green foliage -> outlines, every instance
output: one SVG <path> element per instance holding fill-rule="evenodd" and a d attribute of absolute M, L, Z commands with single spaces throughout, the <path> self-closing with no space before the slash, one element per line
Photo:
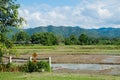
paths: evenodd
<path fill-rule="evenodd" d="M 26 64 L 22 64 L 24 65 L 19 66 L 19 71 L 24 72 L 28 72 L 28 63 Z"/>
<path fill-rule="evenodd" d="M 71 35 L 70 37 L 65 39 L 65 45 L 77 45 L 79 42 L 76 36 L 75 35 Z"/>
<path fill-rule="evenodd" d="M 0 43 L 4 46 L 6 46 L 6 48 L 12 48 L 13 46 L 13 45 L 12 41 L 7 38 L 6 35 L 7 34 L 4 34 L 0 33 Z"/>
<path fill-rule="evenodd" d="M 6 47 L 2 45 L 0 48 L 0 62 L 2 62 L 2 59 L 3 55 L 9 52 L 9 49 L 8 51 Z"/>
<path fill-rule="evenodd" d="M 7 48 L 11 48 L 13 45 L 11 41 L 6 37 L 7 31 L 8 33 L 10 28 L 8 27 L 19 27 L 21 24 L 22 26 L 22 24 L 24 20 L 21 16 L 20 18 L 18 14 L 18 9 L 20 6 L 20 5 L 15 3 L 16 0 L 0 0 L 0 43 L 5 47 L 0 47 L 0 62 L 1 60 L 2 55 L 3 57 L 3 53 L 6 53 L 3 51 L 7 51 Z"/>
<path fill-rule="evenodd" d="M 8 28 L 9 27 L 15 27 L 19 26 L 23 23 L 24 19 L 21 17 L 19 17 L 18 12 L 18 8 L 21 6 L 19 4 L 15 4 L 15 1 L 17 0 L 0 0 L 0 33 L 5 33 L 9 31 Z"/>
<path fill-rule="evenodd" d="M 0 62 L 2 62 L 3 51 L 1 47 L 0 50 Z"/>
<path fill-rule="evenodd" d="M 46 33 L 48 32 L 44 33 L 36 33 L 31 36 L 31 42 L 34 44 L 38 44 L 47 45 L 51 46 L 49 45 L 57 45 L 58 43 L 57 37 L 53 34 L 51 33 Z"/>
<path fill-rule="evenodd" d="M 79 34 L 81 35 L 77 36 L 78 34 L 71 35 L 67 37 L 68 38 L 58 35 L 60 36 L 55 36 L 55 34 L 47 32 L 35 33 L 31 36 L 30 35 L 30 39 L 27 33 L 23 31 L 19 31 L 21 32 L 15 34 L 12 39 L 13 39 L 14 43 L 18 44 L 22 45 L 20 44 L 28 45 L 37 44 L 50 46 L 53 45 L 59 45 L 57 44 L 61 45 L 65 45 L 63 44 L 68 45 L 120 45 L 120 38 L 109 38 L 105 37 L 105 38 L 103 37 L 99 38 L 101 37 L 97 38 L 91 37 L 90 35 L 86 33 L 86 34 L 81 33 Z M 0 36 L 1 41 L 5 42 L 7 38 L 4 36 L 3 36 L 2 40 Z M 18 35 L 19 33 L 19 37 Z"/>
<path fill-rule="evenodd" d="M 83 34 L 82 33 L 79 37 L 79 41 L 81 45 L 87 44 L 88 39 L 87 35 Z"/>
<path fill-rule="evenodd" d="M 50 71 L 50 67 L 48 63 L 48 62 L 43 61 L 37 62 L 33 62 L 29 61 L 28 63 L 23 65 L 19 67 L 20 69 L 20 71 L 25 72 L 31 72 L 29 73 L 34 72 L 41 72 L 44 68 L 44 71 Z"/>
<path fill-rule="evenodd" d="M 103 38 L 113 39 L 114 38 L 120 38 L 120 28 L 107 28 L 93 29 L 84 29 L 79 27 L 75 27 L 65 26 L 67 27 L 63 26 L 58 27 L 54 26 L 44 26 L 46 27 L 42 26 L 41 26 L 34 28 L 24 29 L 24 31 L 28 33 L 30 35 L 32 35 L 37 32 L 42 32 L 40 33 L 45 32 L 50 32 L 55 34 L 53 35 L 57 35 L 59 39 L 59 36 L 61 38 L 62 37 L 66 38 L 71 36 L 70 35 L 74 34 L 78 39 L 80 35 L 84 33 L 90 38 L 96 39 Z M 14 30 L 13 34 L 16 34 L 14 33 L 18 32 L 18 30 L 14 28 Z"/>
<path fill-rule="evenodd" d="M 50 65 L 47 63 L 49 62 L 41 61 L 37 63 L 38 67 L 39 71 L 40 70 L 44 69 L 46 71 L 50 71 Z"/>
<path fill-rule="evenodd" d="M 4 34 L 0 33 L 0 42 L 5 44 L 5 43 L 7 39 L 6 34 Z"/>
<path fill-rule="evenodd" d="M 5 64 L 0 64 L 0 71 L 5 72 L 13 72 L 18 71 L 18 66 L 12 63 L 9 63 Z"/>
<path fill-rule="evenodd" d="M 38 70 L 37 65 L 36 63 L 29 61 L 27 65 L 28 67 L 28 72 L 36 72 Z"/>
<path fill-rule="evenodd" d="M 9 40 L 6 40 L 5 44 L 7 48 L 12 48 L 13 46 L 13 42 Z"/>
<path fill-rule="evenodd" d="M 30 61 L 26 64 L 22 65 L 19 67 L 20 71 L 25 72 L 34 72 L 38 70 L 36 69 L 38 69 L 36 64 Z"/>
<path fill-rule="evenodd" d="M 14 43 L 23 44 L 25 44 L 29 42 L 29 36 L 26 32 L 22 31 L 19 32 L 12 36 L 12 41 L 13 39 Z"/>
<path fill-rule="evenodd" d="M 120 35 L 119 31 L 120 33 L 120 28 L 107 28 L 93 29 L 84 29 L 79 27 L 78 25 L 78 27 L 72 26 L 74 27 L 66 26 L 59 26 L 61 27 L 55 26 L 50 27 L 52 26 L 39 26 L 35 28 L 33 28 L 25 29 L 26 32 L 30 34 L 28 35 L 31 35 L 37 32 L 51 32 L 58 36 L 59 35 L 61 35 L 65 37 L 69 37 L 71 34 L 75 34 L 78 38 L 79 36 L 80 35 L 84 33 L 90 37 L 95 38 L 99 38 L 103 37 L 108 38 L 118 38 L 119 37 L 120 39 Z"/>
<path fill-rule="evenodd" d="M 71 45 L 71 41 L 70 38 L 65 38 L 65 45 Z"/>

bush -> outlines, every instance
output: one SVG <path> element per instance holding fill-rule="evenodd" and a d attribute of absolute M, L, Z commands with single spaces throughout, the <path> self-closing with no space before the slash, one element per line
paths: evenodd
<path fill-rule="evenodd" d="M 20 71 L 25 72 L 38 72 L 50 71 L 50 67 L 48 63 L 49 62 L 42 61 L 34 63 L 36 62 L 33 62 L 29 61 L 28 63 L 23 65 L 19 67 Z M 44 70 L 45 71 L 43 71 L 43 70 Z"/>
<path fill-rule="evenodd" d="M 36 63 L 29 61 L 27 65 L 28 65 L 28 72 L 34 72 L 38 71 L 38 68 Z"/>
<path fill-rule="evenodd" d="M 3 67 L 0 63 L 0 71 L 2 71 Z"/>
<path fill-rule="evenodd" d="M 46 71 L 50 71 L 50 65 L 47 63 L 49 62 L 41 61 L 37 63 L 39 71 L 45 70 Z"/>
<path fill-rule="evenodd" d="M 0 49 L 0 62 L 2 62 L 2 58 L 5 53 L 8 53 L 8 49 L 7 51 L 6 47 L 2 46 Z"/>
<path fill-rule="evenodd" d="M 4 71 L 2 72 L 7 71 L 6 65 L 8 64 L 0 64 L 0 71 Z"/>
<path fill-rule="evenodd" d="M 6 64 L 0 64 L 0 71 L 6 72 L 10 72 L 8 71 L 12 72 L 16 71 L 27 72 L 31 72 L 29 73 L 34 72 L 39 72 L 50 71 L 51 70 L 50 67 L 49 63 L 44 61 L 37 62 L 33 62 L 29 61 L 28 63 L 20 66 L 10 63 Z"/>
<path fill-rule="evenodd" d="M 0 49 L 0 64 L 2 61 L 3 52 L 1 48 Z"/>
<path fill-rule="evenodd" d="M 19 67 L 19 71 L 24 72 L 28 72 L 28 68 L 27 64 L 25 64 L 20 66 Z"/>
<path fill-rule="evenodd" d="M 9 65 L 8 63 L 8 71 L 12 72 L 19 71 L 18 65 L 10 63 Z"/>
<path fill-rule="evenodd" d="M 5 45 L 7 48 L 12 48 L 13 46 L 13 42 L 9 40 L 6 40 Z"/>
<path fill-rule="evenodd" d="M 38 70 L 37 64 L 30 61 L 28 63 L 23 65 L 19 66 L 20 71 L 25 72 L 37 72 Z"/>
<path fill-rule="evenodd" d="M 38 71 L 38 69 L 37 64 L 30 61 L 28 63 L 23 65 L 19 67 L 20 69 L 20 71 L 25 72 L 34 72 Z"/>
<path fill-rule="evenodd" d="M 8 64 L 1 64 L 0 67 L 0 71 L 6 72 L 10 72 L 19 71 L 18 68 L 18 66 L 17 65 L 10 63 L 6 63 Z"/>

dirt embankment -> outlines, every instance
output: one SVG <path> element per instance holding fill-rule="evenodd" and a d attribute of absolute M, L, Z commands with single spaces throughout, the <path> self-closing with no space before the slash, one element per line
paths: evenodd
<path fill-rule="evenodd" d="M 79 63 L 86 64 L 120 64 L 120 56 L 118 55 L 84 55 L 70 54 L 40 54 L 36 57 L 42 58 L 47 57 L 51 57 L 52 59 L 52 63 L 76 63 L 81 64 Z M 21 55 L 20 57 L 25 58 L 23 57 L 27 58 L 25 57 L 29 57 L 32 55 Z"/>

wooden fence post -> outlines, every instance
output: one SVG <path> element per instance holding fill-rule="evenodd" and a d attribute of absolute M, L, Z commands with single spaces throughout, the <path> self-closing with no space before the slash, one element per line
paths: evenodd
<path fill-rule="evenodd" d="M 9 59 L 9 63 L 12 63 L 12 56 L 10 56 Z"/>
<path fill-rule="evenodd" d="M 29 60 L 32 61 L 32 57 L 29 57 Z"/>
<path fill-rule="evenodd" d="M 49 59 L 50 71 L 51 73 L 51 57 L 49 57 Z"/>

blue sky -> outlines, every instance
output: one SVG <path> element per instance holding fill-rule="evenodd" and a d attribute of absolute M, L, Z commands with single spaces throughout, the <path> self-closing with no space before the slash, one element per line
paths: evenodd
<path fill-rule="evenodd" d="M 24 5 L 28 5 L 26 6 L 30 5 L 28 6 L 35 4 L 39 4 L 39 5 L 43 4 L 47 4 L 55 7 L 56 6 L 67 6 L 65 5 L 74 6 L 79 2 L 81 1 L 79 0 L 18 0 L 19 3 Z"/>
<path fill-rule="evenodd" d="M 31 28 L 41 26 L 45 26 L 50 25 L 59 26 L 63 25 L 64 26 L 79 26 L 83 28 L 88 28 L 86 29 L 94 28 L 109 27 L 120 28 L 120 0 L 20 0 L 16 1 L 21 5 L 21 9 L 20 7 L 19 12 L 20 16 L 24 17 L 27 21 L 27 25 L 24 25 L 24 28 Z"/>

